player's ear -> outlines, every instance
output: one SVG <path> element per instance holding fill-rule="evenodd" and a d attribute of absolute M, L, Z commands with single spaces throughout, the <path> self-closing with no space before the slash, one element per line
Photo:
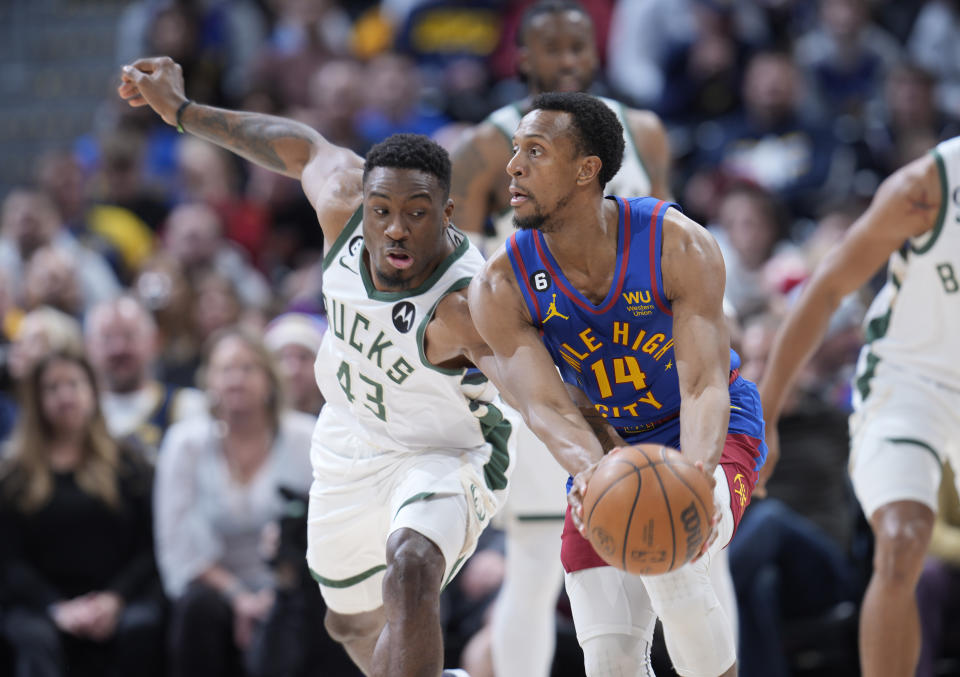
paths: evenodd
<path fill-rule="evenodd" d="M 444 207 L 443 214 L 443 223 L 444 227 L 450 225 L 450 221 L 452 217 L 454 210 L 454 201 L 450 198 L 448 198 Z"/>
<path fill-rule="evenodd" d="M 586 185 L 595 179 L 601 170 L 602 162 L 598 156 L 592 155 L 586 157 L 581 161 L 577 176 L 577 183 L 580 185 Z"/>

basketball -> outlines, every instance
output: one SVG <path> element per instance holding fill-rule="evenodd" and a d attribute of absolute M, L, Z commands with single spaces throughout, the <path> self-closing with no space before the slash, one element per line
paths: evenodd
<path fill-rule="evenodd" d="M 615 450 L 604 457 L 587 486 L 583 502 L 583 519 L 590 542 L 600 557 L 610 565 L 634 574 L 655 575 L 669 572 L 691 560 L 700 550 L 708 533 L 713 510 L 712 490 L 705 475 L 675 450 L 658 444 L 641 444 Z"/>

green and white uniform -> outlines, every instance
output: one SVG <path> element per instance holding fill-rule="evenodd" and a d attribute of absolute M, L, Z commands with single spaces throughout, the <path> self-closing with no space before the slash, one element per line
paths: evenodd
<path fill-rule="evenodd" d="M 941 207 L 933 229 L 909 241 L 890 257 L 887 282 L 874 300 L 865 318 L 866 343 L 860 354 L 854 386 L 854 413 L 851 419 L 852 450 L 851 471 L 855 489 L 868 518 L 878 507 L 901 499 L 921 502 L 936 510 L 942 463 L 949 459 L 955 467 L 960 467 L 960 264 L 960 136 L 938 145 L 932 152 L 937 161 L 941 182 Z"/>
<path fill-rule="evenodd" d="M 310 496 L 308 562 L 330 609 L 345 614 L 369 611 L 382 606 L 381 586 L 386 564 L 385 544 L 390 533 L 405 526 L 427 536 L 441 549 L 446 561 L 445 581 L 450 579 L 475 546 L 477 538 L 503 500 L 511 467 L 511 422 L 504 417 L 496 392 L 477 371 L 441 369 L 427 362 L 423 344 L 426 328 L 438 303 L 448 293 L 464 288 L 483 265 L 482 256 L 458 230 L 450 229 L 457 248 L 419 288 L 403 292 L 378 292 L 363 257 L 362 210 L 358 210 L 325 257 L 323 278 L 324 298 L 329 326 L 314 364 L 317 381 L 326 401 L 315 428 L 311 451 L 314 478 Z"/>

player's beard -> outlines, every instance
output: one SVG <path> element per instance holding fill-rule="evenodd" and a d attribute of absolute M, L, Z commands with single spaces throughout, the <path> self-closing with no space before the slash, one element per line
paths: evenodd
<path fill-rule="evenodd" d="M 513 220 L 514 227 L 521 230 L 529 230 L 534 229 L 544 233 L 554 232 L 558 225 L 550 220 L 556 212 L 566 206 L 570 199 L 569 195 L 561 199 L 550 214 L 544 213 L 540 207 L 539 203 L 535 203 L 534 214 L 523 217 L 518 216 L 515 210 Z M 532 200 L 532 195 L 527 198 Z"/>

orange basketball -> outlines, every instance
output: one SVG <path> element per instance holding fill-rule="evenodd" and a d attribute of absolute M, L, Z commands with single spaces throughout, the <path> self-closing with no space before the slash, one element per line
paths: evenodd
<path fill-rule="evenodd" d="M 600 557 L 610 565 L 634 574 L 653 575 L 669 572 L 685 564 L 699 552 L 708 533 L 713 509 L 712 491 L 705 476 L 676 450 L 656 444 L 641 444 L 615 450 L 604 457 L 588 484 L 583 502 L 583 517 L 589 540 Z"/>

